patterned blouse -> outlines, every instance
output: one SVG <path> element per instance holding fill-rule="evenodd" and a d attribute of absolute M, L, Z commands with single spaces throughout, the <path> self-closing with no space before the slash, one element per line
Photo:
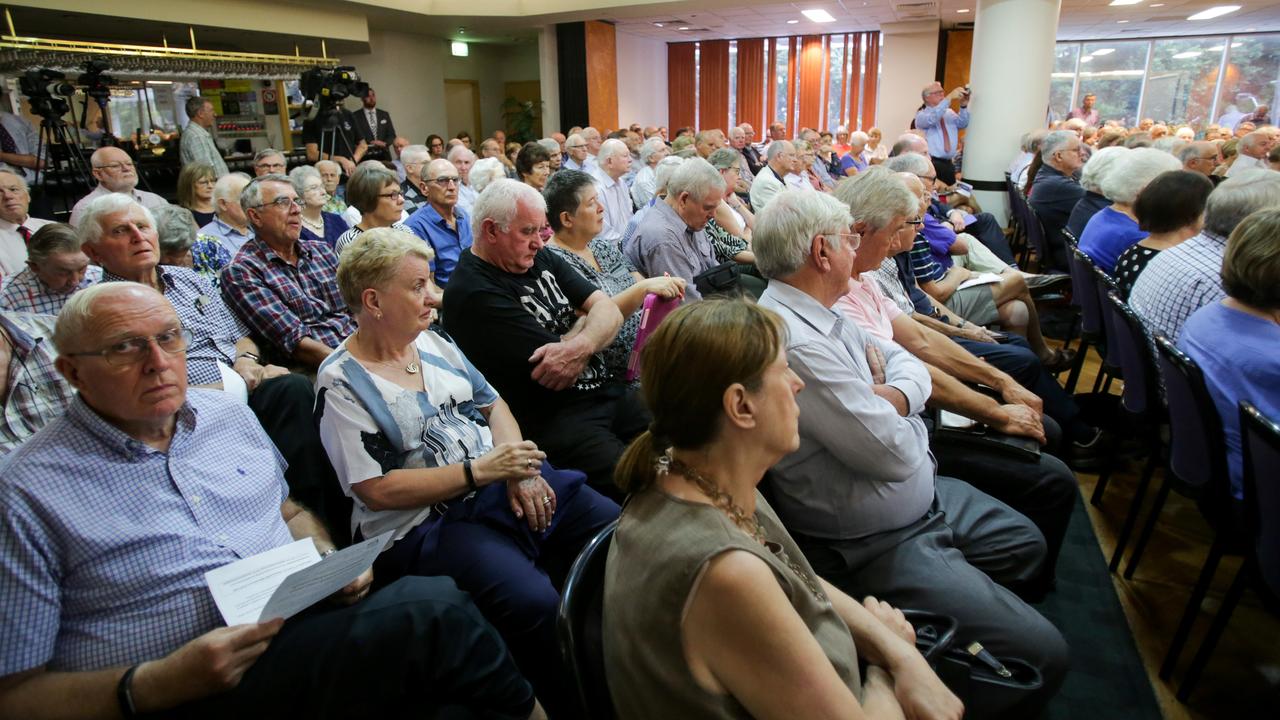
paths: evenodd
<path fill-rule="evenodd" d="M 1122 296 L 1126 301 L 1138 277 L 1152 259 L 1161 251 L 1138 244 L 1134 244 L 1120 253 L 1115 264 L 1115 277 L 1120 288 Z"/>
<path fill-rule="evenodd" d="M 595 257 L 599 270 L 572 252 L 550 243 L 546 247 L 557 254 L 586 279 L 612 298 L 633 286 L 636 281 L 632 274 L 637 271 L 615 244 L 598 237 L 588 243 L 588 248 Z M 602 351 L 607 369 L 613 377 L 620 380 L 625 376 L 627 365 L 635 340 L 641 314 L 638 310 L 625 319 L 613 342 Z"/>
<path fill-rule="evenodd" d="M 720 226 L 713 217 L 704 228 L 707 236 L 712 242 L 715 259 L 720 263 L 733 261 L 735 256 L 749 249 L 748 242 Z"/>

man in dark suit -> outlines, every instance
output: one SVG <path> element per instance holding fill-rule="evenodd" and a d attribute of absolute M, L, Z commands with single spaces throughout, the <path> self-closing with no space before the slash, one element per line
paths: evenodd
<path fill-rule="evenodd" d="M 368 158 L 373 159 L 391 159 L 389 146 L 393 143 L 396 135 L 393 123 L 387 111 L 377 109 L 377 95 L 371 87 L 363 100 L 363 108 L 353 114 L 357 140 L 364 140 L 369 146 Z"/>
<path fill-rule="evenodd" d="M 1066 270 L 1067 250 L 1061 234 L 1076 203 L 1084 196 L 1085 192 L 1076 177 L 1083 164 L 1082 142 L 1074 132 L 1061 130 L 1048 133 L 1042 142 L 1040 152 L 1043 164 L 1035 176 L 1029 202 L 1041 221 L 1051 257 L 1047 258 L 1048 266 L 1056 270 Z"/>

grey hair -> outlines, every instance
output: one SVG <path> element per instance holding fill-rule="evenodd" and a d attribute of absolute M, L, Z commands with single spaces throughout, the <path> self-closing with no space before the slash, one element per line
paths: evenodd
<path fill-rule="evenodd" d="M 257 152 L 254 156 L 252 164 L 256 165 L 263 159 L 273 155 L 277 155 L 284 159 L 286 158 L 282 151 L 268 147 Z"/>
<path fill-rule="evenodd" d="M 76 352 L 95 337 L 94 329 L 100 327 L 100 323 L 95 322 L 95 307 L 100 296 L 130 291 L 150 293 L 163 297 L 158 291 L 146 285 L 128 281 L 96 283 L 73 294 L 58 314 L 57 319 L 51 339 L 59 354 L 66 355 Z"/>
<path fill-rule="evenodd" d="M 1267 134 L 1266 130 L 1255 130 L 1243 136 L 1240 140 L 1238 146 L 1241 149 L 1252 149 L 1259 144 L 1265 141 Z"/>
<path fill-rule="evenodd" d="M 293 185 L 287 175 L 273 173 L 252 178 L 240 193 L 240 206 L 247 212 L 251 208 L 259 206 L 263 203 L 261 186 L 265 183 L 272 182 Z"/>
<path fill-rule="evenodd" d="M 597 154 L 597 162 L 602 164 L 614 156 L 629 156 L 630 152 L 625 143 L 619 139 L 613 138 L 604 141 L 601 146 Z"/>
<path fill-rule="evenodd" d="M 1176 150 L 1174 154 L 1184 165 L 1188 162 L 1199 158 L 1202 144 L 1212 144 L 1207 141 L 1194 141 L 1187 143 Z"/>
<path fill-rule="evenodd" d="M 581 143 L 585 144 L 586 140 L 582 133 L 574 133 L 570 134 L 566 140 L 565 144 L 566 150 L 572 143 L 573 145 L 576 138 Z"/>
<path fill-rule="evenodd" d="M 1182 165 L 1175 157 L 1166 152 L 1152 148 L 1134 149 L 1123 155 L 1118 163 L 1102 176 L 1100 183 L 1102 194 L 1114 203 L 1131 204 L 1135 201 L 1142 189 L 1163 172 L 1181 169 Z"/>
<path fill-rule="evenodd" d="M 733 137 L 735 133 L 737 133 L 745 136 L 745 130 L 743 130 L 742 126 L 731 126 L 727 132 L 725 137 Z"/>
<path fill-rule="evenodd" d="M 769 144 L 766 154 L 766 162 L 771 162 L 779 154 L 786 151 L 786 147 L 790 147 L 795 152 L 795 147 L 789 141 L 781 140 Z"/>
<path fill-rule="evenodd" d="M 205 103 L 210 101 L 207 98 L 197 95 L 188 98 L 185 102 L 184 107 L 186 114 L 189 118 L 199 113 Z"/>
<path fill-rule="evenodd" d="M 812 145 L 809 141 L 801 139 L 794 139 L 791 143 L 795 152 L 801 154 L 812 149 Z"/>
<path fill-rule="evenodd" d="M 854 220 L 864 222 L 874 231 L 882 230 L 890 225 L 895 218 L 902 216 L 915 217 L 919 204 L 917 198 L 897 176 L 896 171 L 880 166 L 873 166 L 862 172 L 841 181 L 834 190 L 836 198 L 847 205 Z"/>
<path fill-rule="evenodd" d="M 543 138 L 536 141 L 540 146 L 547 150 L 550 155 L 559 155 L 562 151 L 558 142 L 553 138 Z"/>
<path fill-rule="evenodd" d="M 919 176 L 927 173 L 933 167 L 931 161 L 924 156 L 917 153 L 906 153 L 890 158 L 883 163 L 884 167 L 895 172 L 906 172 Z"/>
<path fill-rule="evenodd" d="M 667 185 L 673 172 L 682 164 L 686 161 L 684 158 L 673 155 L 669 155 L 658 163 L 655 169 L 655 194 L 665 195 L 667 189 Z"/>
<path fill-rule="evenodd" d="M 411 163 L 418 164 L 425 164 L 431 157 L 430 150 L 425 145 L 419 144 L 413 144 L 402 149 L 399 154 L 399 158 L 403 164 L 407 164 Z"/>
<path fill-rule="evenodd" d="M 81 243 L 75 229 L 64 223 L 51 223 L 42 227 L 33 233 L 27 247 L 28 259 L 34 263 L 42 263 L 53 255 L 72 253 L 77 253 L 81 251 Z"/>
<path fill-rule="evenodd" d="M 742 157 L 735 149 L 722 147 L 716 150 L 709 155 L 706 161 L 719 170 L 737 166 Z"/>
<path fill-rule="evenodd" d="M 23 183 L 23 187 L 29 190 L 29 184 L 24 175 L 6 166 L 4 167 L 0 167 L 0 174 L 8 174 L 18 179 Z"/>
<path fill-rule="evenodd" d="M 505 178 L 506 174 L 504 166 L 498 158 L 481 158 L 473 165 L 469 175 L 469 181 L 471 186 L 477 193 L 481 193 L 494 180 Z"/>
<path fill-rule="evenodd" d="M 456 159 L 466 153 L 472 154 L 474 159 L 474 153 L 463 144 L 460 143 L 452 146 L 446 155 L 446 159 L 455 163 Z"/>
<path fill-rule="evenodd" d="M 77 229 L 81 245 L 94 245 L 100 240 L 102 233 L 101 221 L 105 216 L 130 209 L 136 207 L 142 210 L 152 228 L 156 225 L 155 217 L 151 211 L 128 195 L 121 193 L 108 193 L 97 198 L 90 203 L 81 217 Z"/>
<path fill-rule="evenodd" d="M 1225 180 L 1212 191 L 1206 203 L 1204 229 L 1223 237 L 1229 236 L 1244 218 L 1259 210 L 1280 207 L 1280 172 L 1268 169 L 1254 168 L 1242 172 Z"/>
<path fill-rule="evenodd" d="M 653 154 L 666 147 L 666 143 L 658 136 L 653 136 L 646 140 L 642 145 L 640 151 L 640 159 L 643 164 L 648 165 L 649 161 Z"/>
<path fill-rule="evenodd" d="M 193 214 L 188 209 L 172 205 L 166 205 L 156 211 L 157 231 L 161 255 L 180 253 L 190 249 L 195 242 L 198 230 Z"/>
<path fill-rule="evenodd" d="M 238 202 L 239 196 L 245 186 L 251 179 L 247 174 L 240 172 L 231 172 L 219 178 L 215 185 L 213 196 L 215 200 L 234 201 Z"/>
<path fill-rule="evenodd" d="M 718 170 L 704 159 L 695 157 L 688 159 L 673 171 L 667 182 L 667 195 L 677 197 L 686 192 L 693 201 L 700 201 L 705 198 L 708 191 L 714 189 L 723 192 L 726 187 L 726 183 Z"/>
<path fill-rule="evenodd" d="M 1022 139 L 1021 148 L 1023 152 L 1032 153 L 1037 153 L 1040 149 L 1041 144 L 1048 131 L 1044 129 L 1037 129 L 1024 134 Z"/>
<path fill-rule="evenodd" d="M 1078 137 L 1074 132 L 1067 130 L 1058 130 L 1047 133 L 1042 140 L 1040 150 L 1042 161 L 1047 163 L 1055 152 L 1059 151 L 1073 140 L 1078 141 Z"/>
<path fill-rule="evenodd" d="M 1103 178 L 1115 168 L 1123 164 L 1117 161 L 1132 150 L 1119 145 L 1096 149 L 1081 170 L 1080 184 L 1086 190 L 1103 195 L 1102 186 Z"/>
<path fill-rule="evenodd" d="M 1154 141 L 1151 147 L 1157 150 L 1171 154 L 1175 153 L 1181 143 L 1186 142 L 1173 135 L 1166 135 Z"/>
<path fill-rule="evenodd" d="M 865 146 L 869 141 L 869 135 L 862 131 L 855 131 L 849 134 L 849 143 L 852 145 L 861 145 Z"/>
<path fill-rule="evenodd" d="M 302 165 L 295 168 L 288 173 L 288 177 L 300 199 L 304 192 L 304 186 L 307 181 L 313 178 L 318 181 L 323 182 L 319 172 L 312 166 L 306 165 Z"/>
<path fill-rule="evenodd" d="M 524 203 L 545 212 L 547 207 L 544 196 L 528 184 L 505 178 L 491 181 L 476 199 L 472 207 L 471 220 L 472 233 L 474 237 L 481 237 L 484 220 L 490 220 L 500 227 L 509 227 L 518 213 L 520 204 Z"/>
<path fill-rule="evenodd" d="M 803 267 L 814 235 L 830 233 L 829 241 L 837 248 L 840 243 L 839 232 L 848 230 L 853 222 L 848 206 L 826 193 L 807 192 L 790 188 L 776 194 L 756 216 L 752 244 L 758 269 L 766 278 L 777 279 L 792 275 Z"/>
<path fill-rule="evenodd" d="M 321 171 L 321 166 L 331 167 L 341 173 L 341 166 L 333 160 L 320 160 L 313 164 L 317 171 Z"/>

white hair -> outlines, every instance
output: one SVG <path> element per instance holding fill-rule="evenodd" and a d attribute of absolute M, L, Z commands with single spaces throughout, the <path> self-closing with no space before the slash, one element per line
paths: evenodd
<path fill-rule="evenodd" d="M 772 162 L 776 156 L 786 151 L 788 147 L 795 151 L 795 146 L 791 143 L 784 140 L 780 140 L 769 144 L 766 154 L 766 162 Z"/>
<path fill-rule="evenodd" d="M 918 197 L 899 180 L 895 171 L 881 166 L 873 166 L 862 172 L 843 180 L 836 187 L 835 196 L 848 207 L 855 220 L 864 222 L 873 230 L 881 230 L 889 226 L 895 218 L 906 216 L 914 217 L 918 208 Z"/>
<path fill-rule="evenodd" d="M 625 143 L 618 139 L 614 138 L 603 142 L 597 154 L 597 162 L 603 164 L 609 159 L 615 156 L 629 156 L 630 152 Z"/>
<path fill-rule="evenodd" d="M 570 145 L 574 144 L 575 139 L 579 142 L 585 144 L 586 140 L 582 133 L 573 133 L 566 138 L 565 146 L 567 150 Z"/>
<path fill-rule="evenodd" d="M 300 165 L 289 172 L 288 177 L 300 199 L 304 193 L 304 186 L 307 181 L 313 178 L 318 181 L 323 182 L 319 172 L 315 167 L 307 165 Z"/>
<path fill-rule="evenodd" d="M 341 167 L 335 161 L 329 160 L 321 160 L 314 163 L 314 167 L 319 171 L 322 171 L 322 166 L 326 168 L 331 168 L 336 171 L 341 172 Z M 242 172 L 237 174 L 243 174 Z"/>
<path fill-rule="evenodd" d="M 447 159 L 451 162 L 455 162 L 465 154 L 471 154 L 473 158 L 475 157 L 473 152 L 463 144 L 456 144 L 451 147 L 446 156 Z"/>
<path fill-rule="evenodd" d="M 542 194 L 527 184 L 506 178 L 502 178 L 488 183 L 484 191 L 479 194 L 472 207 L 471 218 L 472 235 L 480 238 L 484 220 L 492 220 L 496 225 L 506 228 L 514 221 L 521 203 L 546 211 L 546 202 Z"/>
<path fill-rule="evenodd" d="M 1259 210 L 1280 207 L 1280 172 L 1261 168 L 1254 168 L 1242 172 L 1225 180 L 1210 193 L 1205 210 L 1205 230 L 1226 238 L 1244 218 Z"/>
<path fill-rule="evenodd" d="M 151 287 L 138 283 L 126 281 L 96 283 L 73 294 L 58 314 L 51 340 L 59 353 L 65 355 L 76 352 L 81 348 L 97 339 L 96 330 L 101 328 L 101 323 L 94 322 L 97 302 L 102 296 L 120 293 L 141 291 L 163 296 Z"/>
<path fill-rule="evenodd" d="M 213 194 L 215 200 L 222 200 L 230 202 L 238 202 L 239 196 L 245 186 L 251 179 L 248 175 L 242 172 L 231 172 L 217 179 Z M 319 168 L 319 162 L 315 167 Z"/>
<path fill-rule="evenodd" d="M 288 185 L 293 185 L 287 175 L 272 173 L 252 178 L 240 193 L 240 203 L 243 210 L 247 211 L 263 204 L 262 191 L 262 185 L 269 182 L 281 183 Z"/>
<path fill-rule="evenodd" d="M 1073 132 L 1069 130 L 1056 130 L 1046 134 L 1041 143 L 1041 149 L 1040 151 L 1043 162 L 1048 163 L 1054 153 L 1060 150 L 1072 141 L 1078 141 L 1079 137 Z"/>
<path fill-rule="evenodd" d="M 655 194 L 665 194 L 667 189 L 667 185 L 673 172 L 684 162 L 684 158 L 674 155 L 669 155 L 659 162 L 655 168 Z"/>
<path fill-rule="evenodd" d="M 1123 146 L 1115 145 L 1094 151 L 1081 170 L 1080 184 L 1084 189 L 1095 193 L 1102 194 L 1102 181 L 1105 176 L 1121 163 L 1117 162 L 1120 157 L 1131 151 Z"/>
<path fill-rule="evenodd" d="M 700 201 L 705 198 L 708 191 L 714 189 L 723 192 L 726 186 L 723 176 L 708 162 L 701 158 L 696 157 L 688 159 L 672 172 L 667 182 L 667 192 L 669 196 L 677 196 L 686 192 L 693 201 Z"/>
<path fill-rule="evenodd" d="M 24 175 L 6 166 L 7 167 L 0 167 L 0 174 L 8 174 L 16 178 L 22 182 L 24 188 L 29 189 L 29 184 Z"/>
<path fill-rule="evenodd" d="M 155 217 L 151 211 L 128 195 L 121 193 L 108 193 L 97 198 L 90 203 L 81 217 L 77 229 L 81 245 L 94 245 L 100 240 L 103 230 L 100 223 L 105 216 L 129 210 L 135 207 L 142 210 L 151 227 L 156 227 Z"/>
<path fill-rule="evenodd" d="M 505 167 L 498 158 L 481 158 L 473 165 L 468 177 L 470 185 L 477 193 L 482 193 L 487 186 L 492 182 L 506 177 Z"/>
<path fill-rule="evenodd" d="M 756 216 L 752 244 L 758 269 L 766 278 L 775 279 L 790 276 L 803 267 L 814 236 L 826 233 L 833 246 L 838 247 L 841 241 L 838 233 L 848 230 L 853 222 L 849 209 L 844 203 L 825 193 L 805 192 L 792 187 L 777 194 Z"/>
<path fill-rule="evenodd" d="M 559 155 L 562 151 L 558 142 L 553 138 L 543 138 L 536 141 L 538 145 L 547 150 L 550 155 Z"/>
<path fill-rule="evenodd" d="M 653 136 L 646 140 L 641 147 L 640 152 L 640 159 L 643 164 L 647 165 L 653 154 L 666 147 L 666 143 L 659 136 Z"/>
<path fill-rule="evenodd" d="M 869 137 L 868 134 L 862 131 L 855 131 L 849 134 L 849 141 L 850 145 L 861 145 L 865 146 L 869 141 Z"/>
<path fill-rule="evenodd" d="M 928 173 L 933 167 L 929 159 L 917 153 L 909 152 L 892 157 L 885 161 L 884 167 L 895 172 L 905 172 L 920 176 Z"/>
<path fill-rule="evenodd" d="M 413 144 L 402 149 L 399 154 L 399 158 L 403 164 L 424 164 L 431 159 L 431 153 L 427 146 L 420 144 Z"/>
<path fill-rule="evenodd" d="M 1166 152 L 1152 148 L 1136 148 L 1123 155 L 1113 168 L 1103 176 L 1101 183 L 1102 194 L 1114 203 L 1132 204 L 1142 190 L 1156 177 L 1164 172 L 1182 169 L 1182 163 L 1175 157 Z"/>

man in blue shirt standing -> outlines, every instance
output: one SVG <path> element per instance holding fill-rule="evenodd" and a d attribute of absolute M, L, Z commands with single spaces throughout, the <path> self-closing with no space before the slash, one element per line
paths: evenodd
<path fill-rule="evenodd" d="M 457 206 L 461 179 L 457 170 L 448 160 L 438 159 L 430 162 L 421 174 L 426 186 L 427 202 L 411 215 L 404 223 L 409 229 L 432 246 L 435 252 L 434 270 L 436 283 L 442 287 L 446 285 L 463 251 L 472 246 L 472 232 L 468 215 Z"/>
<path fill-rule="evenodd" d="M 940 82 L 934 82 L 923 89 L 921 94 L 925 105 L 915 114 L 915 127 L 924 131 L 930 154 L 940 180 L 949 186 L 956 182 L 954 160 L 959 148 L 959 131 L 968 127 L 970 117 L 968 106 L 970 95 L 967 86 L 958 87 L 947 94 Z M 959 100 L 960 108 L 958 113 L 949 108 L 953 100 Z"/>

